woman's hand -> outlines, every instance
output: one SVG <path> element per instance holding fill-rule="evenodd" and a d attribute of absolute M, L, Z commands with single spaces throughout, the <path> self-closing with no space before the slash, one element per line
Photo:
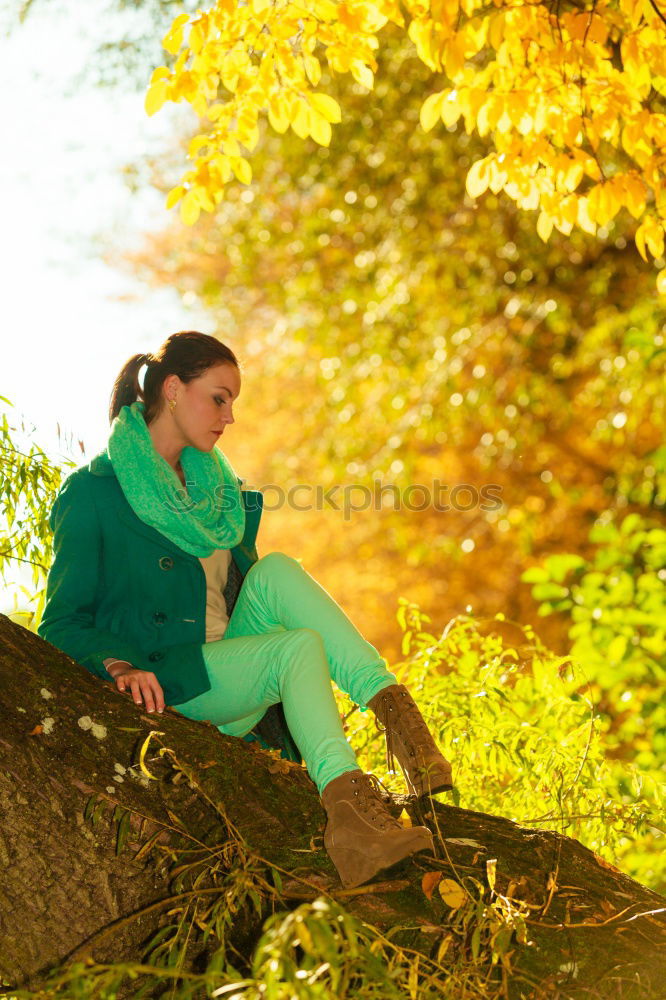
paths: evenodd
<path fill-rule="evenodd" d="M 113 678 L 117 688 L 121 693 L 130 692 L 137 705 L 145 703 L 146 710 L 150 713 L 156 710 L 161 713 L 166 705 L 162 688 L 154 673 L 133 667 L 128 661 L 114 660 L 106 664 L 107 671 Z"/>

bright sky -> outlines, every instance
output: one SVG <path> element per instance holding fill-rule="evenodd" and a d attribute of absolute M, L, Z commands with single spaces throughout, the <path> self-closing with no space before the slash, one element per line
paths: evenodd
<path fill-rule="evenodd" d="M 124 182 L 120 168 L 145 153 L 168 148 L 176 123 L 165 114 L 148 119 L 143 109 L 143 92 L 133 93 L 81 83 L 77 78 L 93 57 L 97 45 L 105 39 L 104 3 L 75 0 L 38 0 L 24 25 L 0 40 L 0 117 L 6 142 L 0 162 L 0 188 L 3 193 L 1 278 L 3 307 L 0 394 L 8 397 L 37 426 L 39 443 L 53 441 L 56 420 L 84 442 L 91 455 L 103 446 L 107 428 L 105 413 L 114 376 L 130 354 L 157 347 L 171 331 L 206 323 L 206 319 L 185 306 L 175 291 L 151 289 L 103 263 L 104 251 L 136 245 L 141 233 L 167 220 L 162 196 L 151 189 L 132 196 Z"/>
<path fill-rule="evenodd" d="M 162 195 L 150 189 L 133 196 L 124 183 L 121 168 L 147 152 L 165 150 L 185 114 L 178 109 L 149 119 L 143 109 L 143 94 L 80 83 L 80 73 L 91 61 L 109 23 L 103 0 L 37 0 L 25 24 L 0 37 L 0 115 L 4 139 L 0 167 L 0 188 L 3 196 L 1 260 L 0 390 L 36 428 L 35 441 L 49 449 L 57 449 L 56 422 L 75 441 L 82 439 L 90 457 L 103 447 L 108 429 L 106 414 L 113 377 L 132 353 L 156 348 L 170 332 L 188 327 L 214 333 L 211 319 L 186 306 L 174 290 L 148 287 L 107 265 L 101 257 L 108 250 L 136 246 L 142 233 L 166 221 Z M 15 11 L 19 0 L 4 0 Z"/>

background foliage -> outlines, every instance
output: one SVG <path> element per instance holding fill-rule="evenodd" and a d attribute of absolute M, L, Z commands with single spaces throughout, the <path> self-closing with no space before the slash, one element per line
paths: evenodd
<path fill-rule="evenodd" d="M 464 190 L 465 169 L 486 148 L 459 128 L 425 136 L 417 122 L 430 74 L 396 32 L 381 50 L 375 103 L 357 83 L 321 78 L 349 112 L 327 149 L 289 133 L 282 137 L 265 132 L 255 154 L 256 178 L 250 189 L 229 185 L 213 218 L 202 218 L 191 233 L 176 224 L 153 238 L 132 263 L 147 280 L 169 283 L 205 303 L 217 320 L 220 335 L 238 346 L 246 368 L 237 430 L 227 444 L 238 468 L 257 483 L 347 485 L 360 506 L 364 490 L 386 489 L 382 501 L 347 518 L 329 508 L 289 518 L 280 510 L 266 517 L 263 530 L 270 546 L 297 548 L 307 565 L 345 598 L 392 656 L 398 651 L 384 608 L 405 591 L 429 613 L 447 619 L 469 605 L 479 614 L 503 613 L 529 621 L 537 610 L 520 578 L 526 564 L 554 551 L 589 551 L 588 533 L 595 521 L 633 510 L 662 519 L 666 488 L 664 431 L 664 310 L 629 240 L 635 227 L 631 219 L 618 220 L 596 236 L 556 236 L 544 247 L 528 217 L 499 196 L 474 204 Z M 457 485 L 501 487 L 501 507 L 484 511 L 470 492 L 459 493 L 460 509 L 443 510 L 403 502 L 410 488 L 421 483 L 432 494 L 435 479 L 444 485 L 446 503 Z M 552 647 L 564 650 L 562 622 L 546 621 L 540 626 Z M 154 179 L 168 189 L 180 155 L 177 150 L 170 165 L 156 164 Z M 249 446 L 243 443 L 242 423 L 262 429 Z M 322 562 L 319 532 L 327 532 L 327 558 Z M 399 490 L 403 501 L 395 512 L 391 488 Z"/>
<path fill-rule="evenodd" d="M 73 467 L 73 462 L 62 463 L 47 456 L 34 441 L 34 430 L 13 414 L 11 402 L 0 396 L 0 580 L 11 577 L 19 566 L 24 572 L 24 578 L 32 580 L 33 592 L 23 591 L 27 601 L 21 603 L 31 608 L 21 615 L 26 623 L 33 623 L 41 615 L 45 593 L 45 577 L 52 558 L 52 536 L 48 522 L 50 510 L 62 482 L 66 467 Z"/>
<path fill-rule="evenodd" d="M 194 223 L 202 209 L 212 212 L 223 196 L 222 188 L 233 176 L 248 184 L 253 172 L 242 148 L 253 151 L 259 142 L 258 115 L 265 113 L 271 128 L 328 146 L 342 114 L 338 100 L 322 88 L 323 66 L 337 74 L 350 74 L 362 88 L 372 90 L 388 25 L 411 39 L 419 60 L 430 70 L 429 95 L 420 107 L 420 123 L 427 131 L 440 121 L 449 128 L 463 121 L 466 132 L 489 138 L 490 150 L 469 168 L 466 185 L 471 196 L 503 191 L 523 209 L 540 210 L 536 231 L 546 241 L 554 228 L 567 235 L 576 227 L 593 235 L 624 209 L 640 221 L 635 243 L 644 260 L 663 257 L 666 205 L 660 167 L 666 145 L 666 119 L 663 114 L 666 73 L 662 41 L 664 17 L 656 4 L 637 0 L 598 0 L 588 5 L 502 2 L 486 5 L 480 0 L 373 0 L 293 2 L 258 0 L 243 6 L 219 0 L 193 14 L 179 13 L 162 43 L 175 62 L 153 70 L 145 109 L 152 114 L 168 100 L 189 102 L 196 113 L 211 124 L 188 144 L 193 166 L 169 195 L 167 207 L 180 202 L 183 222 Z M 656 284 L 666 290 L 662 275 Z"/>

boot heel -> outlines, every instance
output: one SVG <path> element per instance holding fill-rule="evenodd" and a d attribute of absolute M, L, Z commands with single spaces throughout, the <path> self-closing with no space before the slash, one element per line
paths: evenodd
<path fill-rule="evenodd" d="M 343 886 L 347 888 L 360 885 L 369 880 L 375 875 L 379 868 L 368 860 L 361 851 L 350 849 L 328 847 L 328 853 L 338 873 Z"/>

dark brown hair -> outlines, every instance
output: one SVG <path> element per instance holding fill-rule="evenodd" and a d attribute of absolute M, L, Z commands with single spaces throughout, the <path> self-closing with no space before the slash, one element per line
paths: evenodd
<path fill-rule="evenodd" d="M 162 405 L 161 390 L 166 377 L 175 373 L 185 384 L 191 381 L 216 364 L 227 363 L 239 368 L 238 361 L 232 350 L 213 337 L 196 331 L 184 331 L 170 335 L 155 354 L 136 354 L 127 361 L 115 380 L 110 400 L 109 415 L 110 423 L 117 416 L 124 405 L 129 405 L 138 400 L 143 400 L 145 406 L 144 417 L 148 424 L 158 415 Z M 147 366 L 142 389 L 137 378 L 140 370 L 143 365 Z"/>

